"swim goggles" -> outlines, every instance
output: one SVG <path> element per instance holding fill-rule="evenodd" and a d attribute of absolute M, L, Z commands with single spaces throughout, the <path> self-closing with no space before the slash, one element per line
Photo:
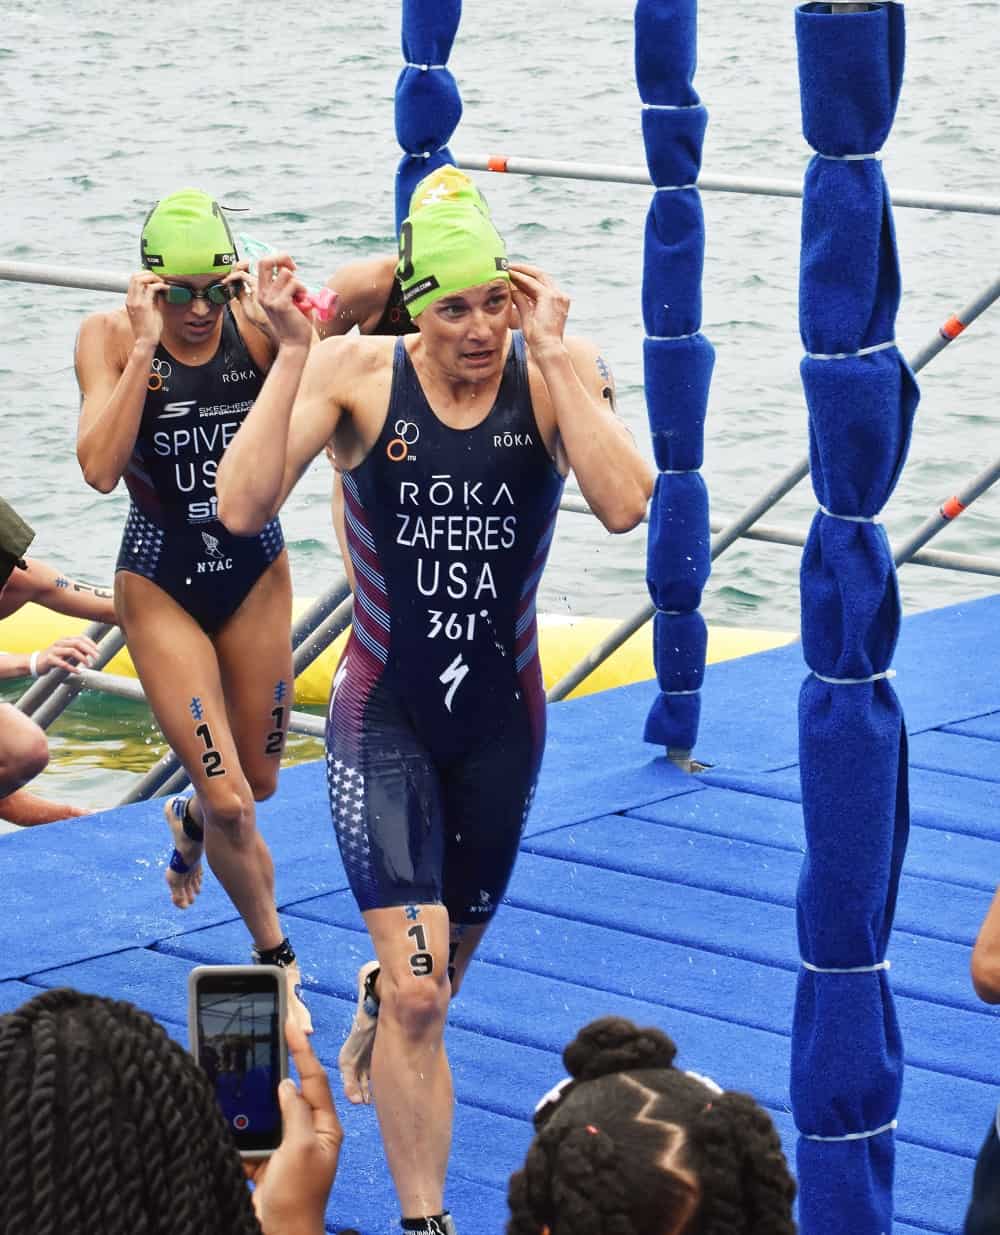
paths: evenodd
<path fill-rule="evenodd" d="M 173 305 L 185 305 L 196 299 L 203 299 L 215 305 L 222 305 L 233 299 L 238 293 L 238 287 L 221 282 L 216 282 L 203 289 L 196 289 L 187 285 L 177 284 L 168 285 L 164 294 L 167 303 Z"/>

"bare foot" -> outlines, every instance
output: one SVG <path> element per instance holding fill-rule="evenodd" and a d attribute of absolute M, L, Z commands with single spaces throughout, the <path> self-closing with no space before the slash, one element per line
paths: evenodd
<path fill-rule="evenodd" d="M 368 1104 L 371 1100 L 370 1078 L 372 1053 L 377 1025 L 377 1001 L 366 993 L 366 981 L 371 973 L 379 969 L 378 961 L 370 961 L 363 965 L 358 972 L 358 997 L 354 1020 L 348 1035 L 339 1053 L 338 1062 L 345 1095 L 352 1104 Z"/>
<path fill-rule="evenodd" d="M 302 984 L 302 979 L 298 961 L 284 967 L 288 983 L 287 999 L 289 1015 L 306 1034 L 313 1034 L 313 1029 L 311 1015 L 307 1006 L 300 996 L 300 991 Z"/>
<path fill-rule="evenodd" d="M 201 862 L 203 843 L 195 842 L 184 832 L 183 825 L 184 810 L 187 799 L 182 795 L 168 798 L 164 806 L 164 814 L 172 835 L 175 853 L 179 857 L 180 863 L 172 857 L 172 865 L 168 865 L 165 875 L 174 905 L 182 910 L 190 907 L 201 890 L 203 873 Z M 178 865 L 186 867 L 186 871 L 175 869 Z"/>

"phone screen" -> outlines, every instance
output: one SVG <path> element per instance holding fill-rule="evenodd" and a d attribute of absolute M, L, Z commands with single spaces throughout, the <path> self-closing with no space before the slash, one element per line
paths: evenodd
<path fill-rule="evenodd" d="M 248 973 L 244 971 L 230 975 L 206 974 L 199 977 L 196 990 L 196 1026 L 198 1038 L 198 1059 L 212 1084 L 219 1104 L 241 1152 L 275 1149 L 281 1142 L 281 1119 L 276 1090 L 281 1079 L 281 1033 L 277 982 L 271 973 Z"/>

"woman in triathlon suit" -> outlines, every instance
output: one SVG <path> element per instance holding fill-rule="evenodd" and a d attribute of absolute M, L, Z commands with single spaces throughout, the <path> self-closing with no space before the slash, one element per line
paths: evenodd
<path fill-rule="evenodd" d="M 291 580 L 280 524 L 274 518 L 254 537 L 233 537 L 216 517 L 215 474 L 221 458 L 253 403 L 276 354 L 276 342 L 256 304 L 252 281 L 241 266 L 222 209 L 204 193 L 188 188 L 157 202 L 144 224 L 141 242 L 142 271 L 131 277 L 124 310 L 90 315 L 81 326 L 75 363 L 82 397 L 77 453 L 87 483 L 109 493 L 124 475 L 131 501 L 116 569 L 115 604 L 137 671 L 157 721 L 194 785 L 194 794 L 169 800 L 165 810 L 175 846 L 166 875 L 175 906 L 186 909 L 200 892 L 202 851 L 252 934 L 254 959 L 289 968 L 290 1004 L 304 1027 L 310 1028 L 308 1013 L 297 997 L 298 965 L 276 914 L 272 857 L 255 824 L 255 803 L 274 794 L 293 693 L 290 639 Z"/>

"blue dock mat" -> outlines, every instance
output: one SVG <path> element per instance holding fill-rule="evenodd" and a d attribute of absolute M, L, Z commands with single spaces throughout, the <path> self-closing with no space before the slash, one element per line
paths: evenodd
<path fill-rule="evenodd" d="M 560 1050 L 587 1019 L 614 1011 L 660 1026 L 678 1041 L 680 1062 L 754 1094 L 771 1109 L 791 1156 L 795 1140 L 787 1096 L 790 1019 L 797 965 L 794 900 L 803 843 L 798 781 L 796 701 L 804 668 L 796 646 L 709 667 L 698 755 L 713 766 L 698 778 L 683 775 L 638 740 L 652 688 L 642 684 L 552 707 L 546 764 L 508 896 L 452 1009 L 448 1040 L 458 1100 L 448 1200 L 463 1230 L 503 1231 L 507 1178 L 524 1158 L 534 1101 L 562 1074 Z M 976 1001 L 968 977 L 969 949 L 1000 872 L 1000 673 L 983 673 L 982 655 L 1000 619 L 1000 598 L 907 619 L 895 665 L 911 738 L 913 824 L 889 958 L 907 1059 L 898 1135 L 896 1233 L 960 1231 L 975 1157 L 996 1105 L 1000 1055 L 995 1011 Z M 186 974 L 193 963 L 246 961 L 247 934 L 211 876 L 193 910 L 174 912 L 162 881 L 169 845 L 158 802 L 7 836 L 0 840 L 0 875 L 6 892 L 0 926 L 0 1012 L 11 1009 L 42 987 L 69 984 L 133 1000 L 157 1016 L 183 1042 Z M 334 1073 L 337 1050 L 351 1018 L 356 967 L 371 954 L 329 827 L 321 765 L 283 771 L 278 795 L 260 808 L 260 824 L 275 855 L 282 916 L 300 954 L 321 1057 Z M 340 1103 L 347 1138 L 327 1222 L 379 1235 L 398 1230 L 391 1184 L 383 1162 L 374 1111 Z"/>

